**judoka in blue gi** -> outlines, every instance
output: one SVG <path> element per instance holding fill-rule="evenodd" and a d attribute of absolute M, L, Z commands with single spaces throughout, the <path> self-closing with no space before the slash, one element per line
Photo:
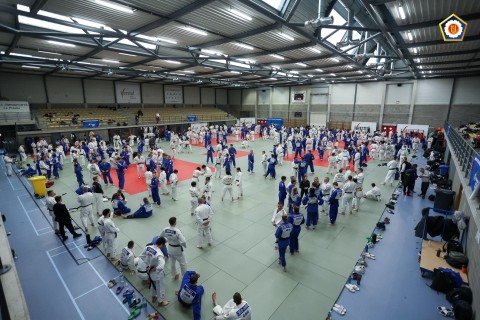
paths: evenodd
<path fill-rule="evenodd" d="M 113 185 L 113 181 L 111 176 L 110 173 L 111 168 L 111 164 L 107 162 L 105 158 L 103 158 L 101 163 L 99 163 L 99 168 L 102 174 L 103 179 L 105 184 L 108 185 L 109 183 L 112 185 Z"/>
<path fill-rule="evenodd" d="M 233 146 L 233 144 L 230 144 L 230 149 L 229 147 L 228 151 L 230 158 L 230 160 L 232 163 L 235 168 L 236 166 L 235 157 L 237 153 L 236 149 Z M 226 143 L 226 138 L 225 141 Z"/>
<path fill-rule="evenodd" d="M 198 279 L 200 275 L 194 271 L 187 271 L 184 275 L 181 283 L 180 290 L 175 292 L 178 298 L 178 301 L 183 305 L 187 307 L 193 306 L 193 320 L 201 320 L 201 300 L 204 293 L 204 289 L 202 285 L 197 285 Z"/>
<path fill-rule="evenodd" d="M 250 150 L 250 152 L 248 156 L 248 170 L 247 170 L 249 173 L 253 173 L 254 165 L 254 154 L 253 150 Z"/>
<path fill-rule="evenodd" d="M 292 224 L 292 230 L 290 234 L 290 253 L 293 255 L 296 251 L 298 254 L 299 250 L 299 246 L 298 241 L 299 235 L 301 231 L 301 225 L 305 223 L 305 220 L 304 215 L 299 212 L 299 207 L 295 206 L 292 213 L 288 216 L 288 223 Z"/>
<path fill-rule="evenodd" d="M 282 218 L 282 224 L 279 225 L 275 233 L 275 236 L 278 241 L 279 262 L 282 266 L 285 273 L 287 271 L 286 267 L 286 263 L 285 254 L 288 247 L 290 243 L 290 236 L 293 228 L 292 224 L 288 220 L 288 215 L 284 215 Z"/>
<path fill-rule="evenodd" d="M 124 159 L 117 158 L 116 163 L 115 161 L 117 175 L 118 179 L 119 187 L 119 189 L 124 190 L 125 179 L 124 172 L 124 171 L 127 167 Z"/>
<path fill-rule="evenodd" d="M 83 179 L 82 169 L 79 163 L 77 162 L 75 162 L 74 166 L 74 170 L 76 177 L 78 183 L 80 187 L 85 184 L 84 180 Z"/>
<path fill-rule="evenodd" d="M 282 176 L 280 181 L 279 186 L 278 196 L 279 200 L 278 202 L 282 203 L 284 206 L 284 204 L 287 194 L 286 185 L 285 187 L 286 176 Z"/>
<path fill-rule="evenodd" d="M 313 160 L 315 159 L 313 154 L 312 153 L 310 149 L 304 156 L 303 159 L 306 163 L 309 168 L 310 168 L 312 174 L 314 173 L 314 169 Z"/>
<path fill-rule="evenodd" d="M 333 186 L 334 188 L 331 193 L 330 197 L 328 201 L 330 205 L 329 214 L 330 221 L 330 225 L 334 225 L 337 217 L 339 204 L 339 199 L 341 198 L 342 194 L 342 190 L 338 187 L 338 183 L 334 181 Z"/>
<path fill-rule="evenodd" d="M 214 151 L 212 146 L 210 145 L 212 144 L 208 144 L 206 148 L 207 148 L 207 157 L 206 164 L 208 164 L 210 160 L 213 165 L 213 155 Z"/>
<path fill-rule="evenodd" d="M 158 206 L 162 205 L 161 204 L 161 201 L 159 193 L 159 181 L 157 177 L 155 172 L 153 172 L 153 176 L 150 185 L 150 187 L 152 195 L 152 199 L 154 203 Z"/>
<path fill-rule="evenodd" d="M 323 199 L 323 195 L 320 189 L 318 187 L 319 192 L 317 195 L 316 188 L 309 188 L 309 194 L 304 196 L 302 200 L 302 204 L 306 207 L 307 214 L 306 225 L 307 231 L 312 224 L 314 229 L 315 229 L 319 219 L 319 211 L 318 206 L 323 205 L 324 201 Z"/>
<path fill-rule="evenodd" d="M 270 174 L 273 180 L 274 179 L 276 178 L 276 174 L 275 167 L 277 164 L 278 163 L 276 155 L 271 155 L 271 157 L 267 160 L 268 166 L 267 171 L 265 175 L 265 180 Z"/>
<path fill-rule="evenodd" d="M 149 201 L 147 197 L 143 198 L 143 203 L 138 210 L 133 213 L 132 215 L 124 216 L 122 217 L 126 219 L 144 218 L 148 218 L 152 216 L 153 211 L 153 207 L 151 203 Z"/>

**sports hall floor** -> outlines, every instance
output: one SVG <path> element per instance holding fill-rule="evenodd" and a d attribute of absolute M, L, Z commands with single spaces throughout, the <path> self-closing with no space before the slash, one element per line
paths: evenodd
<path fill-rule="evenodd" d="M 187 238 L 186 256 L 189 270 L 194 270 L 201 274 L 200 282 L 206 288 L 202 306 L 202 319 L 213 319 L 210 295 L 216 290 L 221 303 L 225 303 L 236 290 L 251 304 L 254 319 L 294 319 L 300 315 L 302 319 L 323 319 L 336 301 L 348 309 L 345 319 L 440 319 L 435 306 L 445 305 L 444 295 L 438 295 L 424 284 L 430 281 L 421 278 L 418 263 L 419 239 L 414 237 L 413 230 L 420 216 L 420 209 L 428 205 L 427 200 L 400 196 L 395 215 L 389 215 L 392 221 L 384 233 L 384 238 L 372 250 L 378 259 L 370 262 L 358 293 L 354 294 L 344 290 L 344 285 L 376 223 L 384 213 L 384 204 L 395 187 L 382 186 L 383 202 L 363 201 L 360 212 L 353 215 L 339 215 L 336 226 L 330 227 L 326 216 L 321 215 L 319 227 L 312 232 L 302 228 L 299 255 L 291 256 L 287 253 L 287 273 L 283 272 L 277 262 L 278 253 L 274 249 L 274 230 L 270 221 L 277 202 L 278 176 L 291 176 L 291 161 L 284 162 L 283 166 L 277 166 L 277 181 L 264 180 L 260 163 L 262 150 L 272 150 L 272 141 L 256 140 L 250 145 L 256 154 L 255 174 L 247 174 L 247 156 L 237 157 L 237 165 L 243 169 L 244 198 L 238 201 L 220 201 L 222 187 L 219 180 L 214 180 L 215 191 L 212 206 L 214 213 L 212 228 L 214 244 L 201 250 L 196 248 L 196 231 L 194 219 L 190 214 L 189 179 L 179 182 L 178 202 L 162 196 L 162 207 L 154 209 L 153 218 L 132 220 L 114 219 L 121 231 L 118 238 L 119 251 L 131 239 L 137 244 L 134 250 L 138 255 L 145 245 L 168 224 L 168 217 L 177 216 L 178 226 Z M 86 238 L 75 241 L 69 239 L 64 245 L 53 233 L 41 200 L 33 200 L 23 185 L 30 184 L 24 179 L 6 177 L 3 162 L 0 176 L 1 212 L 7 215 L 6 228 L 11 231 L 10 244 L 18 253 L 17 267 L 32 319 L 99 319 L 110 318 L 127 319 L 128 311 L 114 292 L 106 287 L 107 280 L 118 277 L 119 273 L 106 259 L 99 250 L 86 251 L 83 247 Z M 191 310 L 183 308 L 175 299 L 174 292 L 180 284 L 169 275 L 169 263 L 166 269 L 167 298 L 173 303 L 158 310 L 167 319 L 192 319 Z M 77 206 L 74 190 L 78 187 L 70 162 L 68 159 L 59 179 L 53 188 L 57 194 L 66 193 L 64 200 L 68 208 Z M 193 153 L 180 153 L 177 158 L 184 161 L 177 169 L 188 168 L 190 172 L 184 176 L 190 178 L 193 165 L 185 162 L 201 164 L 205 162 L 204 148 L 193 146 Z M 368 190 L 371 182 L 381 183 L 385 175 L 385 168 L 377 166 L 378 161 L 369 161 L 364 184 Z M 146 193 L 127 194 L 128 206 L 136 210 Z M 131 284 L 150 300 L 148 289 L 134 276 L 127 276 Z M 326 167 L 315 166 L 315 175 L 323 179 L 326 174 Z M 134 182 L 127 180 L 127 184 L 139 184 L 135 189 L 140 190 L 144 180 L 133 175 Z M 115 189 L 108 187 L 103 189 L 109 197 Z M 72 213 L 73 218 L 80 224 L 79 213 Z M 161 148 L 169 150 L 165 141 Z M 237 150 L 242 150 L 239 143 L 235 143 Z M 145 311 L 138 319 L 145 318 Z M 153 310 L 150 304 L 147 313 Z M 137 171 L 133 165 L 129 170 Z M 334 314 L 334 319 L 342 317 Z"/>

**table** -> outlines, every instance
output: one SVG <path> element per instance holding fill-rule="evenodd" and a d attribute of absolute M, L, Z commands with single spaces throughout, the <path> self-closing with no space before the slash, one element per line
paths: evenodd
<path fill-rule="evenodd" d="M 468 275 L 460 270 L 449 265 L 444 258 L 446 252 L 441 251 L 440 257 L 436 256 L 438 249 L 442 250 L 443 246 L 443 243 L 437 241 L 431 240 L 423 240 L 422 245 L 421 257 L 420 264 L 420 270 L 423 276 L 426 274 L 432 274 L 434 269 L 439 267 L 448 268 L 460 273 L 464 283 L 468 285 Z"/>

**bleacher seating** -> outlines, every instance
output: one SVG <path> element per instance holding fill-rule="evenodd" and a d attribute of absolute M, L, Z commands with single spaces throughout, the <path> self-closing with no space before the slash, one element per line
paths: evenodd
<path fill-rule="evenodd" d="M 145 108 L 135 107 L 122 107 L 116 110 L 112 107 L 99 108 L 95 107 L 83 108 L 85 107 L 58 106 L 49 109 L 43 108 L 34 110 L 38 123 L 40 129 L 46 130 L 50 130 L 72 128 L 83 128 L 82 120 L 100 120 L 100 127 L 131 126 L 137 125 L 135 117 L 140 109 L 144 114 L 139 118 L 138 125 L 147 125 L 156 124 L 156 113 L 160 113 L 160 123 L 162 124 L 187 122 L 187 115 L 195 115 L 198 122 L 225 121 L 235 120 L 235 118 L 226 112 L 211 106 L 205 107 L 195 107 L 191 106 L 181 107 L 166 107 L 160 106 L 156 107 L 150 106 Z M 72 119 L 75 115 L 77 119 L 77 124 L 72 124 Z"/>

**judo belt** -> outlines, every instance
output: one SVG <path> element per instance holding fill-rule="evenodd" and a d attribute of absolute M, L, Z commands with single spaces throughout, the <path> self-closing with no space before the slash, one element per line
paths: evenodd
<path fill-rule="evenodd" d="M 289 237 L 285 237 L 287 238 L 280 238 L 280 240 L 287 240 L 291 238 Z"/>
<path fill-rule="evenodd" d="M 350 194 L 354 192 L 345 192 L 346 194 Z"/>
<path fill-rule="evenodd" d="M 175 245 L 169 244 L 169 246 L 174 247 L 180 247 L 181 248 L 181 252 L 183 252 L 183 247 L 180 245 Z"/>
<path fill-rule="evenodd" d="M 88 207 L 89 206 L 94 204 L 93 203 L 83 206 L 81 206 L 69 209 L 70 210 L 72 210 L 82 208 Z"/>
<path fill-rule="evenodd" d="M 387 169 L 390 170 L 397 170 L 397 168 L 389 168 L 391 169 Z"/>

